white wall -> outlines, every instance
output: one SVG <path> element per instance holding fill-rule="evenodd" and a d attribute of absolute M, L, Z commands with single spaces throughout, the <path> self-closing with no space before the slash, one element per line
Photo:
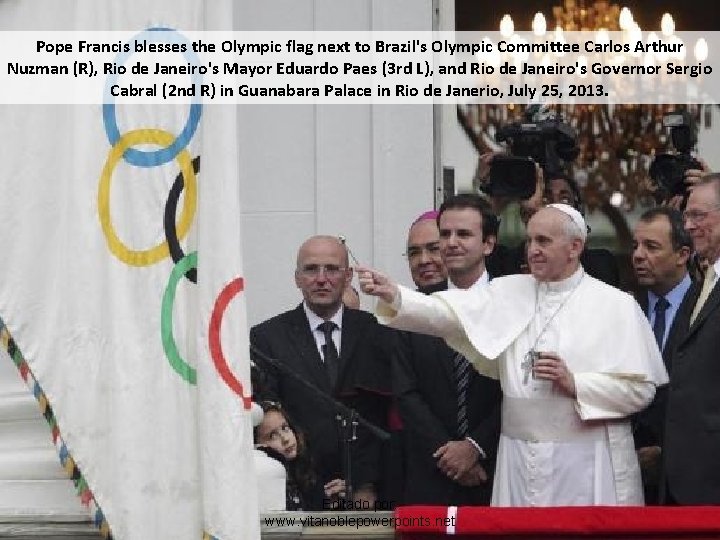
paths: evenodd
<path fill-rule="evenodd" d="M 403 255 L 408 225 L 419 213 L 433 207 L 434 195 L 433 108 L 429 106 L 309 105 L 305 106 L 239 106 L 241 179 L 243 186 L 243 242 L 249 322 L 254 324 L 296 305 L 301 297 L 294 285 L 293 276 L 297 247 L 312 234 L 344 235 L 355 256 L 363 263 L 383 269 L 404 282 L 411 282 Z M 239 30 L 432 30 L 433 19 L 432 0 L 243 0 L 235 26 Z M 363 307 L 372 308 L 372 302 L 363 297 Z"/>

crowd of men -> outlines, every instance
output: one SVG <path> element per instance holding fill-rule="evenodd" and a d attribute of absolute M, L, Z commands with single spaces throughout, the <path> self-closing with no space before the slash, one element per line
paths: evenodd
<path fill-rule="evenodd" d="M 662 205 L 644 212 L 634 229 L 633 269 L 639 287 L 634 296 L 620 290 L 617 266 L 610 252 L 585 248 L 588 233 L 578 188 L 569 177 L 551 178 L 536 199 L 524 202 L 526 241 L 520 246 L 500 246 L 497 242 L 499 224 L 490 204 L 476 194 L 450 196 L 437 211 L 424 212 L 408 229 L 407 256 L 416 291 L 398 285 L 389 277 L 371 268 L 355 268 L 362 291 L 378 298 L 377 317 L 345 304 L 354 274 L 344 244 L 333 236 L 315 236 L 300 245 L 294 279 L 304 299 L 297 307 L 251 328 L 253 356 L 262 373 L 256 396 L 277 401 L 304 433 L 319 482 L 350 477 L 357 507 L 409 504 L 526 506 L 681 504 L 720 504 L 720 470 L 715 461 L 720 453 L 720 285 L 720 173 L 695 177 L 683 212 Z M 363 418 L 391 433 L 389 441 L 353 418 L 324 395 L 351 408 Z"/>

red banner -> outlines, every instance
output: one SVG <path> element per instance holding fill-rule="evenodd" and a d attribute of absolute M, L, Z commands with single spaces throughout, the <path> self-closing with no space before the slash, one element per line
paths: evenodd
<path fill-rule="evenodd" d="M 403 540 L 425 540 L 455 535 L 467 538 L 547 538 L 566 537 L 627 539 L 636 538 L 654 539 L 671 538 L 688 538 L 697 539 L 720 538 L 720 507 L 577 507 L 521 508 L 468 507 L 409 506 L 396 508 L 396 531 Z"/>

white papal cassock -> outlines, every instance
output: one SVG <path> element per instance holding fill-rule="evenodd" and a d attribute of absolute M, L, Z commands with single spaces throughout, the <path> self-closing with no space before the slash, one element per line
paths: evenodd
<path fill-rule="evenodd" d="M 381 302 L 377 309 L 381 320 L 394 327 L 443 337 L 449 345 L 465 355 L 480 373 L 499 379 L 503 390 L 502 427 L 492 501 L 497 506 L 643 505 L 640 474 L 628 416 L 649 405 L 657 386 L 668 383 L 668 376 L 648 322 L 632 297 L 591 277 L 581 269 L 561 282 L 541 283 L 528 274 L 494 279 L 489 286 L 477 291 L 444 291 L 428 297 L 403 287 L 392 306 Z M 526 379 L 522 363 L 530 350 L 558 353 L 575 377 L 577 398 L 565 397 L 550 381 Z"/>

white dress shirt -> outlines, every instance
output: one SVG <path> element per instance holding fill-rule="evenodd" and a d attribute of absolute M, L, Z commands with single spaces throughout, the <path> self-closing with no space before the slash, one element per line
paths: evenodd
<path fill-rule="evenodd" d="M 325 320 L 312 311 L 309 307 L 306 302 L 303 302 L 303 308 L 307 317 L 311 331 L 321 358 L 324 361 L 323 349 L 322 348 L 325 344 L 325 337 L 322 331 L 317 329 Z M 342 303 L 337 312 L 328 320 L 335 323 L 336 327 L 333 331 L 332 337 L 339 356 L 341 349 L 341 337 L 342 321 L 344 309 Z"/>

